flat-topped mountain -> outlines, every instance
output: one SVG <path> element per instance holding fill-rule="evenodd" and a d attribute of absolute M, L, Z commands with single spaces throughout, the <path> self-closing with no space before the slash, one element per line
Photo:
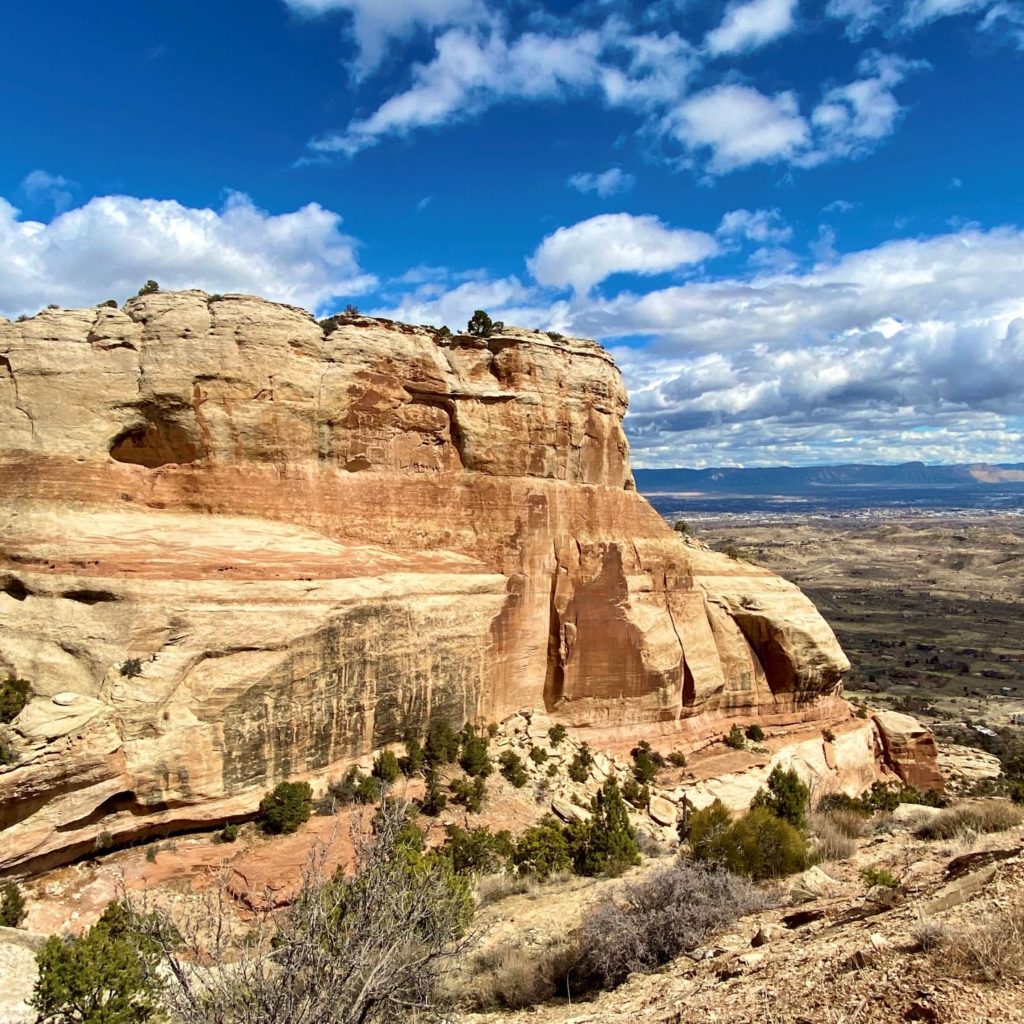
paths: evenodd
<path fill-rule="evenodd" d="M 627 400 L 618 369 L 595 343 L 510 328 L 485 339 L 353 315 L 320 324 L 302 310 L 245 296 L 187 292 L 141 295 L 119 309 L 48 310 L 25 322 L 0 322 L 0 669 L 31 682 L 32 698 L 7 731 L 17 762 L 0 768 L 0 870 L 40 865 L 82 853 L 106 833 L 115 841 L 252 813 L 264 791 L 283 778 L 308 778 L 319 788 L 355 759 L 440 719 L 486 722 L 532 707 L 607 742 L 669 732 L 688 750 L 718 739 L 734 719 L 776 726 L 852 719 L 838 693 L 847 661 L 828 626 L 798 588 L 762 569 L 716 554 L 673 533 L 634 488 L 622 420 Z M 822 773 L 863 772 L 883 746 L 865 722 L 821 756 Z"/>

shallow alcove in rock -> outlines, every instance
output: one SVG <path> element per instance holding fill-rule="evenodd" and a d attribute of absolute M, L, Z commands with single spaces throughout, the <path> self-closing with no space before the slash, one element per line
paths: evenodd
<path fill-rule="evenodd" d="M 194 423 L 183 423 L 184 411 L 168 413 L 150 406 L 139 409 L 145 423 L 135 425 L 117 435 L 110 447 L 110 455 L 115 461 L 152 468 L 175 464 L 188 464 L 203 458 L 206 454 L 204 446 L 197 436 Z"/>

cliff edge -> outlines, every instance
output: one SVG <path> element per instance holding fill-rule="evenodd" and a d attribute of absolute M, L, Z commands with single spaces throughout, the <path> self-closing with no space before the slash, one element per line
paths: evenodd
<path fill-rule="evenodd" d="M 486 722 L 531 707 L 607 741 L 669 732 L 688 750 L 716 739 L 736 719 L 781 726 L 851 717 L 838 695 L 847 662 L 829 627 L 797 587 L 757 567 L 690 545 L 671 531 L 633 487 L 622 420 L 628 400 L 614 361 L 594 342 L 514 329 L 483 339 L 353 315 L 320 325 L 306 311 L 246 296 L 191 291 L 134 297 L 121 309 L 47 310 L 24 323 L 0 322 L 0 669 L 32 682 L 33 698 L 9 729 L 18 763 L 0 768 L 1 871 L 50 863 L 87 851 L 102 832 L 119 839 L 251 813 L 265 790 L 287 776 L 323 781 L 343 766 L 440 718 Z"/>

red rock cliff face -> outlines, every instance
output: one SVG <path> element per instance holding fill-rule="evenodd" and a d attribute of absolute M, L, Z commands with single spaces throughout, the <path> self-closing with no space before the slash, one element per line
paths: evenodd
<path fill-rule="evenodd" d="M 681 742 L 699 743 L 732 716 L 806 722 L 827 714 L 848 665 L 830 629 L 797 588 L 761 569 L 689 545 L 674 534 L 633 488 L 622 421 L 627 401 L 617 368 L 595 343 L 515 330 L 484 340 L 358 317 L 327 333 L 306 312 L 252 298 L 187 292 L 133 298 L 124 309 L 47 311 L 24 323 L 0 322 L 0 665 L 33 683 L 35 696 L 11 730 L 20 763 L 0 770 L 1 870 L 79 853 L 104 831 L 120 836 L 251 812 L 267 786 L 290 775 L 317 778 L 435 718 L 491 720 L 528 706 L 608 738 L 646 728 L 680 732 Z"/>

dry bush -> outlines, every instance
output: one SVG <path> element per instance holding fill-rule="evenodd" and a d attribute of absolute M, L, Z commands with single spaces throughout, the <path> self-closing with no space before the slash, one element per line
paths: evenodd
<path fill-rule="evenodd" d="M 966 804 L 944 810 L 938 815 L 916 827 L 915 834 L 921 839 L 953 839 L 968 833 L 982 834 L 1004 831 L 1019 825 L 1024 819 L 1024 811 L 1009 802 L 995 799 Z"/>
<path fill-rule="evenodd" d="M 942 946 L 947 939 L 947 928 L 945 924 L 933 918 L 926 917 L 920 915 L 911 932 L 916 949 L 923 952 L 929 952 Z"/>
<path fill-rule="evenodd" d="M 863 814 L 856 811 L 840 809 L 819 813 L 812 816 L 812 824 L 816 830 L 819 822 L 823 819 L 828 822 L 833 830 L 850 839 L 855 839 L 864 835 L 867 830 L 867 818 Z"/>
<path fill-rule="evenodd" d="M 164 932 L 151 936 L 162 945 L 162 972 L 167 980 L 163 994 L 170 1020 L 178 1024 L 372 1024 L 415 1016 L 422 1021 L 443 1019 L 446 1008 L 437 984 L 473 941 L 465 932 L 473 901 L 467 887 L 443 858 L 423 856 L 421 835 L 410 826 L 405 806 L 389 800 L 377 811 L 372 837 L 356 836 L 357 868 L 352 878 L 324 878 L 322 861 L 310 865 L 294 903 L 278 911 L 257 912 L 251 930 L 240 933 L 225 885 L 214 888 L 204 905 L 196 907 L 188 919 L 179 921 L 175 941 L 167 942 Z"/>
<path fill-rule="evenodd" d="M 811 818 L 811 827 L 815 840 L 812 853 L 815 860 L 822 862 L 846 861 L 856 852 L 857 845 L 854 839 L 833 818 L 839 816 L 830 814 L 824 815 L 813 814 Z"/>
<path fill-rule="evenodd" d="M 943 965 L 958 968 L 971 977 L 990 982 L 1004 981 L 1024 978 L 1024 896 L 1018 896 L 1007 907 L 996 907 L 977 923 L 964 925 L 955 931 L 949 925 L 945 927 L 940 948 Z"/>
<path fill-rule="evenodd" d="M 512 896 L 529 892 L 538 885 L 533 875 L 519 875 L 503 873 L 479 877 L 475 882 L 475 889 L 478 905 L 482 907 Z"/>
<path fill-rule="evenodd" d="M 581 955 L 578 967 L 571 974 L 572 989 L 617 987 L 632 973 L 651 971 L 699 945 L 710 934 L 742 916 L 766 905 L 766 897 L 750 882 L 719 868 L 678 859 L 674 864 L 658 869 L 642 882 L 629 883 L 598 900 L 586 914 L 577 935 Z"/>
<path fill-rule="evenodd" d="M 480 954 L 471 962 L 469 976 L 463 978 L 459 990 L 452 992 L 455 999 L 468 1010 L 521 1009 L 549 1001 L 566 989 L 566 979 L 578 958 L 576 943 L 560 937 L 537 949 L 525 949 L 520 941 L 510 941 Z"/>

